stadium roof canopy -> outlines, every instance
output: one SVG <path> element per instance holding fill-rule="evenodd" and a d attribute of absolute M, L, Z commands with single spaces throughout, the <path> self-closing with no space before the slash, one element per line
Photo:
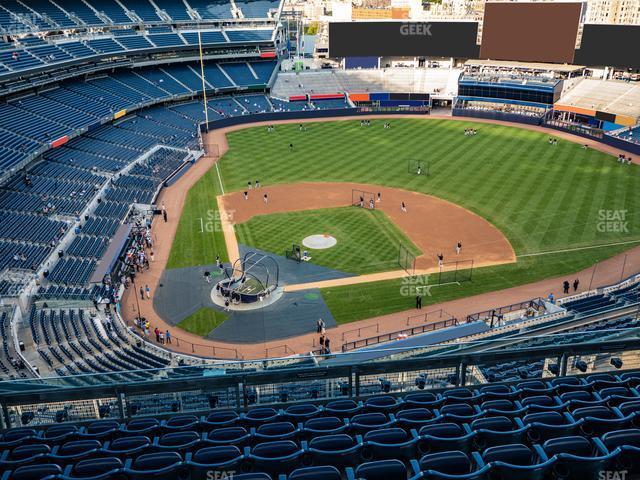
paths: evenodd
<path fill-rule="evenodd" d="M 561 73 L 569 73 L 578 72 L 584 69 L 585 66 L 563 64 L 543 63 L 518 62 L 516 61 L 489 60 L 467 60 L 464 66 L 494 67 L 513 68 L 526 70 L 547 71 L 551 71 Z"/>

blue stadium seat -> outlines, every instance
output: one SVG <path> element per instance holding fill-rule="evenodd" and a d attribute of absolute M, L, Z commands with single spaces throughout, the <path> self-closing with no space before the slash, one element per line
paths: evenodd
<path fill-rule="evenodd" d="M 438 423 L 422 427 L 419 431 L 419 441 L 417 445 L 420 452 L 424 454 L 426 453 L 446 451 L 451 450 L 459 450 L 465 452 L 470 452 L 472 442 L 476 434 L 472 432 L 467 424 L 460 425 L 455 423 Z"/>
<path fill-rule="evenodd" d="M 234 445 L 240 447 L 248 446 L 254 436 L 242 427 L 224 427 L 222 428 L 215 429 L 203 435 L 203 442 L 207 444 L 216 445 Z"/>
<path fill-rule="evenodd" d="M 152 453 L 144 454 L 134 459 L 127 459 L 123 471 L 131 480 L 146 480 L 150 479 L 177 480 L 180 478 L 183 467 L 182 457 L 177 452 L 162 452 L 158 453 Z"/>
<path fill-rule="evenodd" d="M 414 460 L 411 462 L 414 473 L 419 474 L 411 479 L 431 479 L 468 480 L 482 480 L 488 478 L 490 466 L 476 463 L 477 454 L 472 457 L 460 451 L 452 450 L 425 455 L 418 461 Z"/>
<path fill-rule="evenodd" d="M 253 441 L 258 442 L 284 440 L 297 440 L 301 433 L 300 429 L 295 426 L 290 422 L 273 422 L 267 423 L 261 425 L 256 428 L 253 428 L 251 432 Z"/>
<path fill-rule="evenodd" d="M 40 480 L 48 476 L 59 475 L 63 473 L 62 468 L 56 464 L 37 464 L 35 465 L 29 465 L 21 466 L 13 470 L 8 470 L 3 473 L 2 480 Z"/>
<path fill-rule="evenodd" d="M 192 478 L 207 478 L 207 472 L 215 471 L 220 472 L 235 472 L 240 470 L 244 456 L 236 446 L 228 445 L 226 446 L 218 446 L 201 448 L 194 453 L 187 453 L 185 459 L 185 464 L 190 471 Z"/>
<path fill-rule="evenodd" d="M 315 417 L 319 415 L 323 412 L 323 409 L 313 404 L 298 404 L 296 405 L 291 405 L 285 409 L 284 414 L 285 418 L 290 421 L 296 423 L 310 419 Z"/>
<path fill-rule="evenodd" d="M 433 423 L 438 420 L 433 411 L 425 408 L 412 408 L 408 409 L 405 409 L 395 413 L 396 425 L 402 428 L 409 429 L 418 429 L 425 425 Z"/>
<path fill-rule="evenodd" d="M 103 453 L 108 456 L 115 456 L 121 458 L 134 458 L 145 453 L 150 453 L 152 443 L 148 436 L 132 435 L 105 442 L 102 448 Z"/>
<path fill-rule="evenodd" d="M 522 419 L 523 423 L 529 427 L 527 435 L 531 442 L 540 442 L 552 438 L 572 435 L 576 433 L 584 420 L 575 421 L 567 412 L 559 413 L 561 412 L 548 411 L 550 412 L 538 412 L 525 415 Z"/>
<path fill-rule="evenodd" d="M 49 456 L 54 463 L 58 463 L 60 465 L 67 465 L 83 459 L 87 459 L 96 454 L 102 447 L 101 441 L 95 440 L 77 440 L 64 443 L 64 444 L 54 446 L 50 455 Z"/>
<path fill-rule="evenodd" d="M 378 429 L 389 428 L 395 424 L 395 419 L 379 412 L 375 413 L 370 413 L 358 414 L 351 417 L 349 424 L 352 431 L 358 434 L 363 434 L 369 431 Z"/>
<path fill-rule="evenodd" d="M 619 449 L 619 454 L 616 460 L 616 464 L 613 468 L 618 468 L 621 470 L 626 470 L 630 473 L 635 475 L 640 473 L 640 463 L 638 459 L 640 455 L 640 429 L 630 429 L 626 430 L 619 430 L 607 432 L 602 437 L 602 442 L 608 452 L 614 452 Z"/>
<path fill-rule="evenodd" d="M 340 471 L 333 466 L 316 466 L 312 467 L 306 467 L 294 470 L 288 477 L 281 476 L 279 480 L 341 480 L 342 478 Z"/>
<path fill-rule="evenodd" d="M 556 461 L 553 466 L 554 473 L 557 477 L 575 480 L 594 480 L 599 478 L 599 472 L 611 465 L 617 456 L 617 452 L 609 453 L 600 440 L 596 438 L 590 440 L 579 436 L 561 437 L 548 440 L 541 446 L 549 458 L 555 457 Z"/>
<path fill-rule="evenodd" d="M 332 401 L 326 404 L 324 409 L 327 415 L 341 417 L 339 418 L 349 417 L 359 412 L 363 409 L 363 405 L 354 401 L 349 399 L 339 400 Z"/>
<path fill-rule="evenodd" d="M 516 478 L 520 480 L 543 480 L 555 463 L 555 459 L 549 459 L 540 446 L 534 444 L 532 448 L 522 444 L 508 444 L 491 447 L 482 452 L 481 457 L 484 464 L 491 464 L 491 478 L 503 480 L 510 480 Z"/>
<path fill-rule="evenodd" d="M 360 479 L 365 480 L 378 480 L 401 479 L 405 479 L 407 476 L 407 469 L 403 462 L 396 460 L 383 460 L 379 461 L 371 462 L 360 464 L 355 470 L 355 472 L 349 468 L 346 471 L 348 480 Z"/>
<path fill-rule="evenodd" d="M 343 467 L 350 466 L 354 466 L 360 461 L 363 444 L 362 438 L 358 436 L 353 437 L 345 434 L 338 434 L 334 435 L 327 435 L 314 438 L 308 443 L 305 454 L 313 465 L 331 465 Z"/>
<path fill-rule="evenodd" d="M 93 458 L 79 461 L 76 465 L 68 465 L 65 469 L 64 474 L 58 478 L 65 480 L 79 479 L 104 480 L 115 477 L 124 467 L 123 463 L 119 458 L 113 457 L 107 457 L 103 458 Z"/>
<path fill-rule="evenodd" d="M 287 474 L 294 469 L 300 466 L 304 452 L 295 442 L 290 441 L 263 442 L 252 448 L 246 447 L 244 453 L 252 467 L 253 471 L 263 471 L 272 474 Z"/>
<path fill-rule="evenodd" d="M 3 450 L 0 459 L 0 469 L 5 470 L 9 470 L 17 468 L 21 466 L 35 463 L 47 456 L 52 451 L 48 444 L 28 444 L 18 446 L 12 449 L 7 449 Z"/>
<path fill-rule="evenodd" d="M 474 420 L 470 425 L 471 430 L 476 432 L 475 443 L 478 449 L 482 449 L 501 444 L 508 444 L 523 443 L 526 434 L 529 427 L 524 425 L 519 417 L 513 419 L 503 416 L 493 416 Z"/>
<path fill-rule="evenodd" d="M 407 461 L 414 457 L 419 439 L 418 435 L 414 431 L 410 434 L 400 428 L 387 428 L 385 429 L 369 431 L 364 436 L 364 447 L 362 451 L 362 456 L 364 460 L 402 459 Z"/>
<path fill-rule="evenodd" d="M 341 419 L 337 417 L 320 417 L 314 418 L 308 420 L 303 424 L 302 433 L 308 440 L 319 436 L 328 435 L 333 435 L 347 432 L 349 428 L 349 421 L 346 419 Z"/>

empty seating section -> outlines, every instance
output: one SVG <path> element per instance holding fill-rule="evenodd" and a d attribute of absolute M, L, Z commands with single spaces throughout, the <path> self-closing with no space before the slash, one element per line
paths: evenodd
<path fill-rule="evenodd" d="M 76 58 L 81 58 L 94 56 L 97 52 L 89 47 L 85 44 L 79 41 L 74 41 L 70 42 L 58 43 L 59 48 L 68 53 L 72 56 Z"/>
<path fill-rule="evenodd" d="M 229 63 L 221 65 L 224 70 L 237 86 L 251 86 L 260 83 L 259 79 L 254 74 L 249 67 L 246 62 L 241 62 L 239 63 Z"/>
<path fill-rule="evenodd" d="M 250 66 L 257 76 L 260 83 L 264 84 L 268 84 L 277 66 L 277 61 L 265 61 L 263 62 L 256 62 L 250 63 Z"/>
<path fill-rule="evenodd" d="M 23 425 L 5 431 L 0 437 L 4 453 L 0 460 L 8 480 L 29 478 L 65 472 L 64 478 L 118 478 L 129 479 L 159 477 L 205 480 L 208 472 L 249 480 L 323 480 L 516 479 L 599 479 L 608 471 L 625 471 L 628 479 L 639 475 L 640 431 L 639 372 L 616 375 L 607 373 L 582 377 L 560 377 L 534 385 L 524 383 L 502 387 L 454 388 L 437 393 L 419 391 L 398 396 L 376 395 L 356 400 L 345 398 L 319 404 L 312 402 L 255 407 L 238 412 L 232 408 L 234 400 L 229 393 L 179 392 L 180 396 L 148 395 L 126 398 L 127 420 L 120 417 L 114 400 L 100 399 L 100 421 L 79 403 L 67 405 L 64 410 L 23 412 L 16 420 Z M 79 385 L 100 381 L 100 373 L 117 372 L 126 366 L 134 371 L 118 373 L 124 382 L 149 378 L 150 373 L 140 369 L 167 366 L 166 360 L 131 344 L 119 325 L 107 327 L 85 310 L 32 309 L 30 317 L 31 332 L 41 354 L 59 373 L 98 372 L 96 376 L 76 378 Z M 528 400 L 536 398 L 536 391 L 546 391 L 558 404 L 552 409 Z M 560 395 L 575 394 L 592 399 L 561 401 Z M 170 413 L 187 406 L 186 413 Z M 89 420 L 78 426 L 73 421 Z"/>
<path fill-rule="evenodd" d="M 127 8 L 134 13 L 145 23 L 151 23 L 160 22 L 161 18 L 157 14 L 155 7 L 151 3 L 146 0 L 134 0 L 127 2 Z"/>
<path fill-rule="evenodd" d="M 320 110 L 337 109 L 342 109 L 350 107 L 346 99 L 336 100 L 325 100 L 313 101 L 312 104 L 315 108 Z"/>
<path fill-rule="evenodd" d="M 24 243 L 15 243 L 7 241 L 0 241 L 0 270 L 7 268 L 29 270 L 35 271 L 40 264 L 48 257 L 52 250 L 50 247 L 41 245 L 32 245 Z"/>
<path fill-rule="evenodd" d="M 217 99 L 211 100 L 208 103 L 208 108 L 214 112 L 222 117 L 229 117 L 241 115 L 245 114 L 246 110 L 237 102 L 231 98 L 221 98 Z"/>
<path fill-rule="evenodd" d="M 293 102 L 285 101 L 272 97 L 270 99 L 271 104 L 273 105 L 274 111 L 296 111 L 311 110 L 314 108 L 307 102 L 303 101 L 299 101 Z"/>
<path fill-rule="evenodd" d="M 138 381 L 150 378 L 152 374 L 140 370 L 164 368 L 170 361 L 135 345 L 134 337 L 127 334 L 123 327 L 114 321 L 108 320 L 101 314 L 83 309 L 59 309 L 37 308 L 33 305 L 29 317 L 30 334 L 39 353 L 49 367 L 61 376 L 76 375 L 83 373 L 97 373 L 130 371 L 135 370 L 139 372 L 128 372 L 115 375 L 121 381 Z M 103 293 L 104 286 L 89 290 L 65 286 L 55 286 L 42 290 L 41 295 L 45 299 L 53 293 L 61 298 L 76 299 L 86 296 L 95 298 Z M 75 380 L 77 385 L 95 385 L 104 380 L 98 375 Z M 78 267 L 78 261 L 68 261 L 65 265 Z M 91 262 L 84 261 L 84 267 L 88 266 Z M 47 417 L 43 411 L 43 418 L 34 421 L 43 420 Z M 67 416 L 74 416 L 72 411 Z"/>
<path fill-rule="evenodd" d="M 103 237 L 77 236 L 67 250 L 67 254 L 74 257 L 100 259 L 107 247 L 108 243 L 108 239 Z"/>
<path fill-rule="evenodd" d="M 20 0 L 23 4 L 33 11 L 36 12 L 46 19 L 48 23 L 64 28 L 71 28 L 78 27 L 79 24 L 73 20 L 71 18 L 67 13 L 52 3 L 48 0 Z"/>
<path fill-rule="evenodd" d="M 245 18 L 268 18 L 270 10 L 277 10 L 279 6 L 279 1 L 259 0 L 241 0 L 235 2 L 236 6 L 240 8 Z"/>
<path fill-rule="evenodd" d="M 62 258 L 56 265 L 49 275 L 48 280 L 55 283 L 66 285 L 83 285 L 88 282 L 96 266 L 96 261 L 66 258 Z"/>
<path fill-rule="evenodd" d="M 82 227 L 82 233 L 86 235 L 95 236 L 102 236 L 111 237 L 116 231 L 120 223 L 118 220 L 106 218 L 90 218 Z"/>
<path fill-rule="evenodd" d="M 188 3 L 194 11 L 196 11 L 200 18 L 205 19 L 222 19 L 233 18 L 231 11 L 231 2 L 210 0 L 190 0 Z"/>
<path fill-rule="evenodd" d="M 212 44 L 225 43 L 228 42 L 221 31 L 202 31 L 200 35 L 202 44 Z M 189 45 L 198 45 L 199 43 L 198 32 L 184 31 L 180 33 L 182 36 Z"/>
<path fill-rule="evenodd" d="M 119 43 L 129 50 L 153 48 L 154 46 L 147 38 L 141 35 L 133 35 L 131 36 L 118 36 L 118 43 Z"/>
<path fill-rule="evenodd" d="M 160 68 L 153 69 L 145 69 L 135 70 L 136 74 L 145 79 L 160 89 L 172 95 L 180 95 L 189 93 L 191 90 L 174 78 Z"/>
<path fill-rule="evenodd" d="M 252 114 L 269 112 L 273 110 L 269 101 L 264 95 L 249 95 L 243 96 L 236 97 L 236 100 L 247 110 Z"/>
<path fill-rule="evenodd" d="M 171 64 L 163 66 L 121 71 L 82 82 L 75 80 L 62 83 L 57 87 L 42 91 L 35 95 L 25 96 L 0 105 L 0 168 L 7 169 L 18 163 L 25 157 L 58 139 L 94 123 L 99 119 L 110 118 L 117 112 L 137 105 L 165 100 L 177 95 L 186 95 L 203 90 L 198 65 Z M 274 61 L 223 64 L 224 71 L 215 63 L 206 63 L 205 76 L 209 85 L 215 89 L 234 87 L 229 77 L 239 86 L 265 85 L 276 66 Z M 63 49 L 74 55 L 81 55 L 70 46 L 79 47 L 81 43 L 63 44 Z M 226 115 L 234 114 L 236 104 Z M 244 113 L 240 108 L 235 114 Z"/>
<path fill-rule="evenodd" d="M 66 12 L 72 15 L 88 26 L 97 26 L 104 25 L 104 22 L 97 16 L 95 11 L 91 8 L 82 0 L 65 0 L 60 4 L 64 6 Z"/>
<path fill-rule="evenodd" d="M 188 13 L 185 6 L 183 2 L 177 2 L 173 0 L 155 0 L 154 3 L 171 18 L 176 21 L 187 21 L 192 20 Z"/>
<path fill-rule="evenodd" d="M 28 49 L 30 54 L 42 60 L 45 63 L 59 62 L 68 60 L 73 59 L 72 55 L 57 46 L 51 45 L 44 45 Z"/>
<path fill-rule="evenodd" d="M 1 7 L 16 17 L 23 19 L 27 22 L 22 24 L 29 26 L 29 23 L 33 24 L 37 29 L 47 30 L 56 26 L 51 22 L 45 19 L 43 15 L 39 12 L 29 9 L 17 0 L 3 0 Z"/>
<path fill-rule="evenodd" d="M 108 37 L 100 38 L 87 40 L 85 44 L 98 53 L 105 54 L 117 52 L 124 50 L 124 47 L 113 39 Z"/>
<path fill-rule="evenodd" d="M 66 223 L 52 220 L 40 216 L 0 212 L 0 239 L 9 240 L 21 241 L 44 245 L 51 245 L 56 243 L 60 239 L 67 229 Z"/>
<path fill-rule="evenodd" d="M 188 65 L 180 64 L 171 64 L 160 67 L 162 71 L 192 91 L 202 91 L 202 79 L 196 71 Z"/>
<path fill-rule="evenodd" d="M 625 115 L 636 118 L 640 115 L 640 110 L 637 105 L 640 105 L 640 86 L 633 82 L 628 82 L 612 80 L 607 81 L 585 78 L 579 82 L 571 89 L 560 98 L 557 102 L 559 106 L 565 106 L 576 107 L 605 112 L 616 115 Z"/>
<path fill-rule="evenodd" d="M 127 14 L 125 10 L 117 0 L 102 0 L 96 1 L 92 0 L 87 2 L 97 11 L 103 14 L 114 24 L 126 24 L 133 23 L 133 21 Z"/>
<path fill-rule="evenodd" d="M 61 104 L 42 95 L 31 95 L 31 96 L 23 98 L 14 102 L 16 106 L 38 116 L 53 119 L 58 123 L 73 129 L 80 129 L 96 120 L 94 117 L 70 107 Z"/>
<path fill-rule="evenodd" d="M 261 30 L 257 29 L 255 30 L 227 30 L 226 34 L 230 42 L 248 42 L 269 41 L 273 34 L 273 30 Z"/>
<path fill-rule="evenodd" d="M 614 133 L 614 135 L 622 139 L 633 143 L 640 144 L 640 129 L 639 125 L 634 127 L 630 127 L 618 132 Z"/>
<path fill-rule="evenodd" d="M 167 47 L 184 46 L 185 44 L 179 34 L 173 33 L 168 33 L 164 34 L 150 34 L 146 37 L 157 47 Z"/>
<path fill-rule="evenodd" d="M 223 72 L 218 65 L 214 64 L 212 65 L 206 65 L 204 69 L 204 75 L 207 83 L 214 89 L 229 88 L 234 86 L 227 76 Z"/>
<path fill-rule="evenodd" d="M 18 50 L 4 50 L 0 52 L 0 63 L 12 70 L 16 71 L 27 70 L 36 67 L 44 66 L 44 64 L 41 60 L 28 52 L 24 50 L 16 51 Z"/>

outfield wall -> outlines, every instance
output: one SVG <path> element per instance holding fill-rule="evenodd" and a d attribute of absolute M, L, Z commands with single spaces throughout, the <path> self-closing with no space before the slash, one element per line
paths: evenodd
<path fill-rule="evenodd" d="M 379 115 L 385 117 L 396 115 L 419 114 L 428 115 L 428 112 L 400 110 L 392 111 L 373 111 L 367 108 L 349 108 L 345 109 L 312 110 L 300 111 L 263 113 L 223 119 L 209 122 L 208 129 L 203 122 L 200 127 L 202 132 L 216 129 L 245 124 L 249 125 L 255 123 L 271 121 L 315 119 Z M 453 116 L 503 121 L 516 124 L 540 126 L 570 133 L 590 140 L 599 142 L 636 155 L 640 155 L 640 145 L 625 141 L 618 138 L 605 135 L 601 138 L 591 136 L 565 128 L 546 123 L 540 118 L 509 114 L 504 112 L 478 111 L 454 108 L 452 112 Z"/>
<path fill-rule="evenodd" d="M 249 124 L 270 121 L 316 119 L 338 117 L 373 115 L 389 116 L 394 115 L 421 114 L 428 115 L 427 111 L 396 110 L 388 111 L 376 111 L 369 108 L 345 108 L 343 109 L 311 110 L 279 112 L 263 113 L 227 118 L 209 122 L 208 127 L 209 130 L 244 124 Z M 204 122 L 201 126 L 201 131 L 206 131 Z"/>

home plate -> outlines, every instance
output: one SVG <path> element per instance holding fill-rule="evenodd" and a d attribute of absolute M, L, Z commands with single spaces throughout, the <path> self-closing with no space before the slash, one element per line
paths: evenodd
<path fill-rule="evenodd" d="M 302 241 L 302 245 L 310 249 L 317 250 L 327 249 L 332 247 L 336 245 L 337 241 L 335 238 L 330 235 L 326 234 L 319 234 L 305 237 Z"/>

